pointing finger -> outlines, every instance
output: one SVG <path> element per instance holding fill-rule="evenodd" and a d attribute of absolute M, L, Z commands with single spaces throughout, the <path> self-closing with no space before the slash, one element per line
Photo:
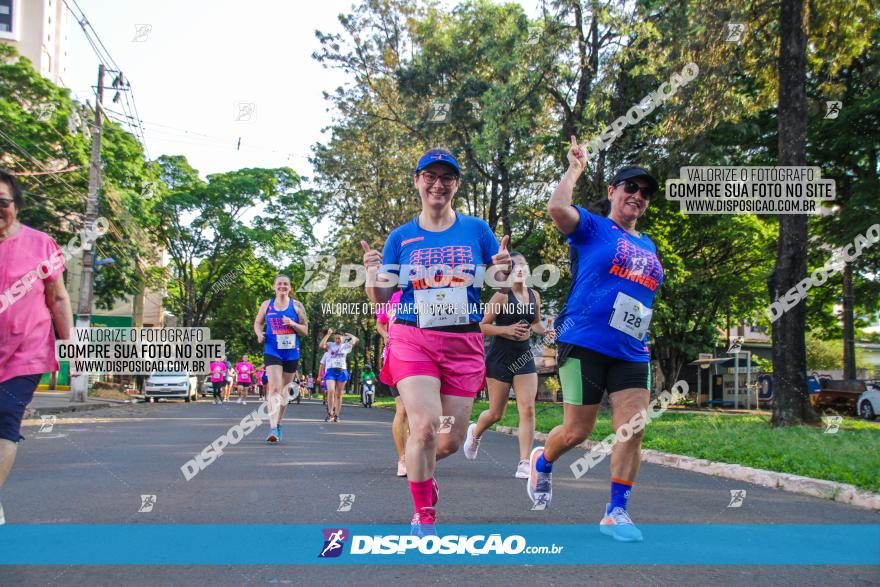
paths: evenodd
<path fill-rule="evenodd" d="M 499 251 L 504 250 L 506 250 L 508 244 L 510 239 L 510 235 L 504 235 L 502 239 L 500 244 Z"/>
<path fill-rule="evenodd" d="M 371 251 L 371 247 L 370 246 L 366 241 L 362 240 L 361 239 L 360 243 L 365 253 L 367 253 Z"/>

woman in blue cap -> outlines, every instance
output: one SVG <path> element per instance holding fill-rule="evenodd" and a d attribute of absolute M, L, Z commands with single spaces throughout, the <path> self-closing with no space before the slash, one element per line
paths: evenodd
<path fill-rule="evenodd" d="M 505 247 L 510 236 L 505 236 L 500 244 L 487 223 L 481 219 L 457 213 L 451 204 L 460 185 L 461 169 L 456 159 L 447 150 L 433 149 L 425 153 L 416 164 L 413 181 L 421 199 L 422 209 L 418 216 L 391 232 L 381 254 L 362 241 L 367 278 L 367 294 L 373 303 L 386 303 L 399 286 L 403 293 L 389 335 L 390 342 L 386 368 L 403 401 L 410 427 L 405 453 L 407 475 L 414 508 L 411 531 L 418 535 L 433 534 L 439 490 L 434 477 L 436 460 L 454 454 L 462 443 L 469 421 L 475 395 L 485 384 L 484 340 L 480 327 L 482 316 L 479 297 L 483 279 L 505 279 L 510 269 L 510 256 Z"/>
<path fill-rule="evenodd" d="M 550 504 L 552 464 L 566 452 L 588 438 L 593 429 L 602 397 L 608 392 L 616 438 L 611 459 L 611 497 L 600 523 L 599 530 L 619 541 L 641 541 L 642 535 L 627 514 L 627 501 L 639 470 L 641 441 L 649 399 L 650 379 L 650 356 L 647 344 L 654 296 L 663 281 L 663 269 L 656 255 L 657 248 L 650 238 L 636 229 L 637 220 L 645 213 L 658 186 L 657 180 L 644 168 L 624 167 L 613 176 L 597 215 L 571 203 L 573 189 L 586 164 L 586 155 L 573 136 L 567 157 L 570 166 L 548 202 L 548 211 L 556 226 L 569 240 L 573 282 L 565 306 L 556 323 L 563 325 L 557 332 L 559 372 L 564 400 L 563 424 L 552 429 L 545 446 L 533 449 L 527 491 L 536 508 Z"/>

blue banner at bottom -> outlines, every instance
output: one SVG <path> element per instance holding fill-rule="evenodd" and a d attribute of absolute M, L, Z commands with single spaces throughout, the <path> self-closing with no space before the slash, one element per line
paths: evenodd
<path fill-rule="evenodd" d="M 642 542 L 621 543 L 601 533 L 596 525 L 453 525 L 436 527 L 437 536 L 411 537 L 409 526 L 352 524 L 343 526 L 319 525 L 0 525 L 0 565 L 258 565 L 355 564 L 621 565 L 880 565 L 880 525 L 639 525 L 645 537 Z M 219 544 L 276 545 L 272 548 L 213 548 Z"/>

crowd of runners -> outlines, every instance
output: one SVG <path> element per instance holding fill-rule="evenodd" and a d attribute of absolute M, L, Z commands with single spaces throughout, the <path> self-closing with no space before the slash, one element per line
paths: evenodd
<path fill-rule="evenodd" d="M 648 407 L 650 383 L 647 336 L 654 296 L 664 277 L 652 240 L 635 228 L 659 182 L 643 167 L 620 168 L 592 212 L 571 202 L 573 189 L 585 167 L 586 155 L 572 136 L 567 169 L 546 207 L 555 227 L 568 239 L 573 284 L 552 333 L 543 327 L 540 294 L 526 286 L 530 268 L 523 254 L 508 249 L 510 234 L 498 240 L 485 220 L 455 212 L 453 204 L 463 171 L 455 157 L 445 149 L 429 149 L 416 164 L 412 180 L 421 200 L 421 213 L 386 236 L 381 252 L 362 240 L 367 298 L 380 306 L 375 326 L 384 343 L 378 378 L 391 388 L 396 404 L 391 433 L 397 453 L 397 475 L 407 479 L 413 507 L 412 530 L 415 535 L 434 534 L 440 492 L 435 473 L 437 460 L 449 457 L 461 449 L 467 459 L 478 460 L 481 435 L 504 416 L 512 388 L 519 416 L 519 461 L 512 468 L 514 476 L 525 480 L 525 490 L 535 509 L 546 509 L 552 501 L 552 464 L 591 434 L 604 393 L 608 392 L 614 430 Z M 261 303 L 252 328 L 264 352 L 258 369 L 246 354 L 235 364 L 221 360 L 210 364 L 214 403 L 225 403 L 234 391 L 242 405 L 255 389 L 270 406 L 267 443 L 283 442 L 282 422 L 289 398 L 324 392 L 325 422 L 341 422 L 344 388 L 351 379 L 346 358 L 358 347 L 359 338 L 338 329 L 326 329 L 318 345 L 323 352 L 317 377 L 298 373 L 301 337 L 309 335 L 309 321 L 303 304 L 294 297 L 289 277 L 280 274 L 273 282 L 274 296 Z M 59 369 L 54 354 L 54 337 L 67 338 L 71 325 L 70 303 L 62 281 L 63 263 L 35 281 L 14 312 L 0 313 L 0 487 L 11 469 L 20 435 L 21 418 L 42 374 Z M 17 223 L 16 214 L 23 202 L 14 176 L 0 171 L 0 292 L 59 250 L 50 236 Z M 641 432 L 627 442 L 615 444 L 611 460 L 610 499 L 599 517 L 599 529 L 620 541 L 638 541 L 642 536 L 627 513 L 627 502 L 638 474 Z M 545 446 L 534 447 L 535 411 L 538 377 L 530 339 L 546 334 L 558 343 L 558 364 L 564 404 L 564 422 L 551 431 Z M 481 313 L 480 297 L 483 281 L 504 284 Z M 490 406 L 471 422 L 475 396 L 486 387 Z M 366 366 L 360 381 L 372 381 L 376 374 Z M 441 435 L 441 421 L 449 427 Z"/>

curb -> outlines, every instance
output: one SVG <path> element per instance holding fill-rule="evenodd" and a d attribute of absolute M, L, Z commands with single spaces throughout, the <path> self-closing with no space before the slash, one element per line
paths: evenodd
<path fill-rule="evenodd" d="M 880 511 L 880 494 L 858 488 L 849 484 L 766 470 L 657 451 L 649 449 L 641 449 L 641 461 L 712 476 L 727 478 L 799 494 L 830 500 L 865 509 Z M 496 431 L 508 435 L 517 435 L 517 429 L 505 426 L 496 426 Z M 588 451 L 602 443 L 587 440 L 576 447 Z M 535 439 L 544 442 L 547 437 L 547 433 L 535 432 Z"/>
<path fill-rule="evenodd" d="M 32 408 L 28 407 L 25 411 L 24 418 L 31 418 L 43 415 L 57 414 L 73 412 L 90 411 L 109 407 L 113 404 L 107 403 L 90 403 L 77 404 L 66 406 L 42 407 Z"/>

